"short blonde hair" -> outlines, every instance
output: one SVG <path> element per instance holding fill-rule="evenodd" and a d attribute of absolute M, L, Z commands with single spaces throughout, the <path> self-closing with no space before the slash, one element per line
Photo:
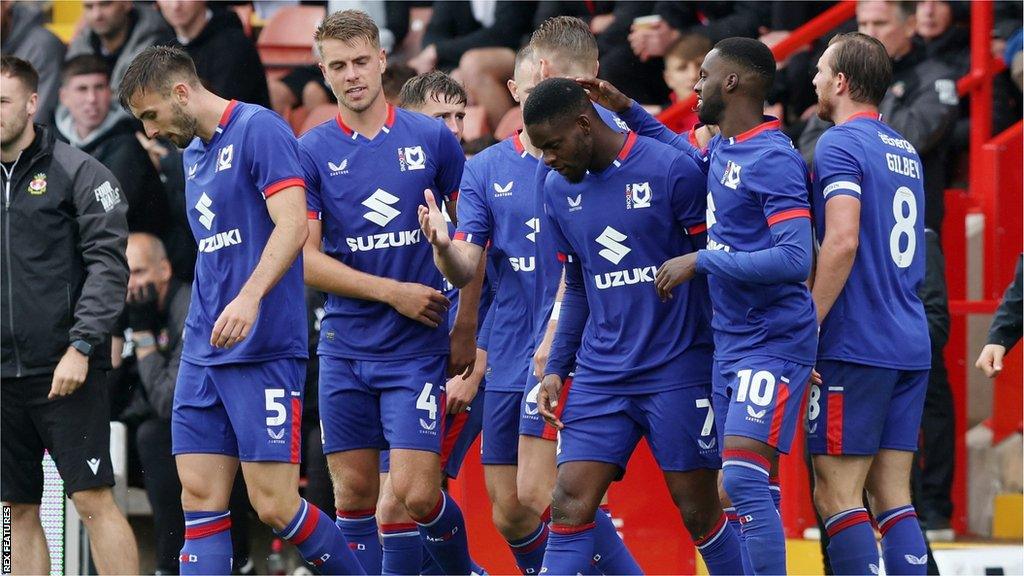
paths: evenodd
<path fill-rule="evenodd" d="M 367 13 L 359 10 L 343 10 L 331 14 L 324 18 L 315 30 L 314 39 L 319 50 L 324 39 L 340 40 L 347 43 L 360 38 L 365 39 L 376 48 L 380 48 L 379 30 L 377 25 Z"/>
<path fill-rule="evenodd" d="M 574 66 L 583 68 L 598 60 L 598 48 L 596 40 L 588 24 L 579 18 L 568 16 L 555 16 L 546 20 L 532 33 L 529 45 L 535 51 L 541 51 L 556 54 Z"/>

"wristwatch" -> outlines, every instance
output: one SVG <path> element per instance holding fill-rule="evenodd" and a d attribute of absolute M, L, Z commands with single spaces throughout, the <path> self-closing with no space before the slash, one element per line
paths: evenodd
<path fill-rule="evenodd" d="M 93 350 L 93 345 L 81 339 L 70 342 L 70 346 L 83 355 L 89 357 Z"/>
<path fill-rule="evenodd" d="M 134 334 L 132 340 L 137 348 L 154 347 L 158 344 L 153 334 L 149 333 L 146 333 L 143 335 Z"/>

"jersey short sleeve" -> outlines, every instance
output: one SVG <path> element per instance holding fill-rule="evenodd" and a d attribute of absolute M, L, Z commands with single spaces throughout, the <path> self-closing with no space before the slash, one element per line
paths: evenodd
<path fill-rule="evenodd" d="M 251 151 L 251 159 L 250 174 L 256 186 L 266 198 L 288 187 L 305 185 L 299 166 L 298 143 L 291 129 L 281 117 L 268 110 L 260 110 L 249 124 L 251 128 L 246 135 L 246 143 Z"/>
<path fill-rule="evenodd" d="M 690 155 L 681 153 L 671 164 L 668 178 L 673 213 L 677 222 L 691 235 L 701 234 L 707 230 L 706 219 L 706 178 L 703 172 Z"/>
<path fill-rule="evenodd" d="M 853 151 L 861 149 L 855 138 L 845 136 L 844 131 L 840 128 L 834 128 L 823 135 L 815 149 L 814 158 L 814 165 L 823 200 L 827 200 L 838 195 L 845 195 L 860 199 L 863 168 Z"/>
<path fill-rule="evenodd" d="M 750 168 L 748 172 L 740 175 L 743 181 L 759 201 L 769 226 L 795 218 L 810 218 L 810 211 L 808 193 L 808 178 L 806 166 L 802 158 L 793 150 L 777 149 L 768 149 Z"/>
<path fill-rule="evenodd" d="M 439 121 L 438 160 L 438 168 L 435 183 L 436 188 L 446 201 L 454 199 L 459 189 L 465 163 L 465 155 L 455 136 Z"/>
<path fill-rule="evenodd" d="M 458 224 L 454 239 L 463 240 L 484 247 L 491 238 L 493 227 L 493 221 L 487 198 L 486 180 L 480 178 L 472 161 L 465 165 L 459 190 L 459 196 L 457 204 Z"/>
<path fill-rule="evenodd" d="M 300 143 L 299 150 L 299 159 L 302 176 L 306 184 L 306 192 L 307 212 L 309 219 L 321 220 L 322 211 L 322 204 L 320 186 L 320 176 L 313 159 L 309 152 Z"/>

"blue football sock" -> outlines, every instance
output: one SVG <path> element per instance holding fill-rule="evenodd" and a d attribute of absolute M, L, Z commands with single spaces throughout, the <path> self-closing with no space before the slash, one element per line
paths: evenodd
<path fill-rule="evenodd" d="M 473 568 L 469 553 L 464 517 L 456 502 L 445 492 L 439 490 L 440 497 L 438 504 L 433 512 L 424 518 L 416 519 L 423 544 L 435 560 L 447 574 L 470 574 Z"/>
<path fill-rule="evenodd" d="M 403 575 L 416 574 L 420 571 L 423 564 L 423 546 L 417 526 L 413 522 L 403 524 L 384 524 L 380 526 L 380 530 L 382 538 L 382 574 L 389 575 Z"/>
<path fill-rule="evenodd" d="M 878 573 L 879 563 L 879 556 L 873 529 L 867 511 L 861 507 L 843 511 L 830 517 L 824 522 L 829 539 L 827 550 L 833 573 L 837 575 Z"/>
<path fill-rule="evenodd" d="M 550 575 L 567 575 L 574 576 L 580 573 L 585 573 L 593 560 L 594 554 L 594 544 L 595 522 L 577 526 L 551 524 L 548 542 L 544 557 L 542 573 Z"/>
<path fill-rule="evenodd" d="M 381 573 L 382 557 L 382 551 L 374 509 L 367 510 L 347 511 L 337 510 L 336 523 L 362 567 L 367 574 L 377 574 Z"/>
<path fill-rule="evenodd" d="M 743 573 L 744 568 L 741 558 L 740 542 L 738 537 L 728 522 L 724 513 L 713 529 L 704 536 L 694 540 L 694 544 L 701 555 L 711 575 L 730 575 Z"/>
<path fill-rule="evenodd" d="M 770 462 L 752 450 L 727 450 L 723 451 L 723 484 L 736 511 L 740 522 L 753 574 L 786 574 L 786 558 L 785 539 L 781 519 L 774 505 L 769 486 Z"/>
<path fill-rule="evenodd" d="M 594 545 L 594 559 L 597 569 L 603 574 L 613 574 L 622 575 L 643 574 L 642 570 L 626 546 L 616 529 L 606 506 L 602 506 L 595 514 Z"/>
<path fill-rule="evenodd" d="M 876 518 L 882 537 L 882 547 L 886 573 L 897 575 L 923 575 L 927 573 L 927 549 L 914 507 L 911 504 L 885 511 Z"/>
<path fill-rule="evenodd" d="M 742 566 L 742 574 L 753 574 L 750 562 L 749 555 L 747 551 L 744 536 L 743 538 L 742 528 L 734 507 L 728 507 L 723 509 L 726 515 L 729 524 L 736 536 L 740 547 L 740 558 Z"/>
<path fill-rule="evenodd" d="M 422 553 L 423 557 L 423 563 L 420 572 L 420 576 L 440 576 L 446 574 L 443 570 L 432 557 L 424 546 Z M 471 563 L 472 569 L 471 574 L 482 576 L 488 576 L 486 570 L 471 559 Z"/>
<path fill-rule="evenodd" d="M 539 574 L 543 561 L 545 549 L 548 541 L 549 531 L 546 523 L 540 522 L 535 530 L 523 538 L 516 540 L 507 541 L 509 547 L 522 574 L 529 575 Z"/>
<path fill-rule="evenodd" d="M 301 499 L 299 508 L 295 515 L 285 528 L 274 533 L 295 546 L 303 558 L 322 572 L 328 574 L 365 574 L 365 572 L 339 529 L 323 511 Z"/>
<path fill-rule="evenodd" d="M 215 574 L 230 574 L 233 560 L 231 533 L 231 517 L 229 511 L 206 512 L 202 511 L 191 512 L 187 511 L 184 513 L 185 527 L 185 535 L 184 544 L 179 557 L 179 569 L 181 575 Z"/>

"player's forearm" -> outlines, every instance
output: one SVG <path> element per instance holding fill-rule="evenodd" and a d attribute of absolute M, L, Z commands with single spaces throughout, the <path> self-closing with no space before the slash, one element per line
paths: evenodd
<path fill-rule="evenodd" d="M 589 307 L 587 301 L 585 289 L 582 282 L 582 273 L 570 273 L 567 269 L 564 293 L 561 302 L 555 331 L 547 364 L 545 368 L 545 374 L 556 374 L 564 380 L 572 370 L 576 360 L 576 356 L 581 344 L 584 330 L 589 317 Z"/>
<path fill-rule="evenodd" d="M 473 281 L 476 276 L 478 268 L 482 269 L 484 260 L 481 248 L 473 244 L 457 240 L 452 240 L 445 249 L 440 249 L 435 246 L 433 250 L 434 261 L 436 266 L 452 285 L 458 288 L 463 288 Z"/>
<path fill-rule="evenodd" d="M 779 223 L 772 227 L 773 247 L 753 252 L 730 252 L 722 250 L 699 250 L 697 258 L 696 267 L 698 272 L 726 277 L 737 281 L 765 285 L 782 283 L 803 282 L 809 277 L 811 266 L 811 236 L 809 219 L 801 218 Z"/>
<path fill-rule="evenodd" d="M 308 229 L 304 218 L 282 218 L 277 221 L 264 249 L 257 265 L 247 281 L 239 292 L 261 299 L 272 289 L 290 267 L 302 249 L 308 235 Z"/>
<path fill-rule="evenodd" d="M 470 330 L 475 334 L 478 322 L 479 307 L 485 271 L 486 255 L 481 255 L 476 271 L 469 283 L 460 289 L 458 307 L 456 314 L 454 330 Z"/>
<path fill-rule="evenodd" d="M 304 269 L 306 285 L 327 293 L 345 297 L 385 303 L 389 304 L 397 282 L 392 279 L 377 276 L 357 270 L 317 250 L 308 246 L 304 252 Z"/>
<path fill-rule="evenodd" d="M 858 243 L 855 235 L 852 239 L 831 237 L 827 233 L 819 253 L 812 292 L 812 296 L 816 308 L 819 325 L 823 322 L 843 289 L 852 269 L 856 254 Z"/>

